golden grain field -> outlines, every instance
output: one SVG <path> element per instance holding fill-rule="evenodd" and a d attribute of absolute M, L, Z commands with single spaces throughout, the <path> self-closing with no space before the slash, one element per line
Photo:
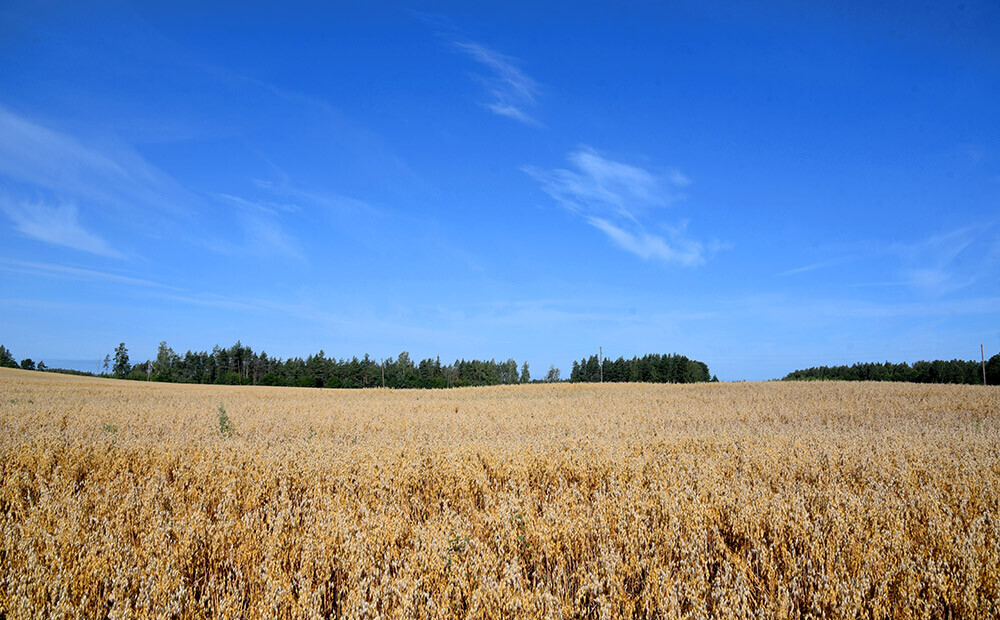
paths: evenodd
<path fill-rule="evenodd" d="M 536 385 L 430 391 L 363 391 L 149 384 L 0 369 L 0 618 L 972 618 L 1000 616 L 1000 387 L 859 383 L 795 383 L 664 385 Z M 220 403 L 229 422 L 220 433 Z"/>

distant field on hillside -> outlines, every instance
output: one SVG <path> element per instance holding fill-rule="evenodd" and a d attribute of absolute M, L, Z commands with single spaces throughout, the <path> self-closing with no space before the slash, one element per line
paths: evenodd
<path fill-rule="evenodd" d="M 438 390 L 345 390 L 157 384 L 0 369 L 0 618 L 153 617 L 615 618 L 678 617 L 996 617 L 1000 592 L 1000 387 L 874 383 L 546 384 Z"/>

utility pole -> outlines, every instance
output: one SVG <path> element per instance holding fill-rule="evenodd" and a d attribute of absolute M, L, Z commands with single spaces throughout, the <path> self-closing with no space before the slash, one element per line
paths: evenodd
<path fill-rule="evenodd" d="M 599 345 L 599 354 L 600 376 L 600 382 L 603 383 L 603 347 Z"/>
<path fill-rule="evenodd" d="M 982 365 L 983 383 L 984 387 L 986 384 L 986 369 L 985 364 L 984 347 L 981 343 L 981 353 Z"/>
<path fill-rule="evenodd" d="M 384 359 L 380 358 L 381 373 L 382 379 L 382 388 L 385 388 L 385 382 L 384 363 Z"/>

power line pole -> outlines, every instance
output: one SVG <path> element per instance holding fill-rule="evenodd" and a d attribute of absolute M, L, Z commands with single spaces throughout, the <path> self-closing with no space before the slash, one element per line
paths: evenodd
<path fill-rule="evenodd" d="M 385 386 L 384 359 L 380 358 L 381 373 L 382 379 L 382 388 L 385 388 Z"/>
<path fill-rule="evenodd" d="M 599 345 L 599 354 L 600 376 L 600 382 L 603 383 L 603 347 Z"/>
<path fill-rule="evenodd" d="M 983 383 L 984 387 L 986 384 L 986 369 L 985 364 L 984 347 L 981 343 L 981 353 L 982 365 Z"/>

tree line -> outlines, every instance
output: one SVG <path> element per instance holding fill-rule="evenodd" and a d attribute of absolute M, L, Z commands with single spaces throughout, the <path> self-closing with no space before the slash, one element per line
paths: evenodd
<path fill-rule="evenodd" d="M 132 364 L 124 342 L 104 359 L 105 374 L 124 379 L 187 383 L 342 388 L 437 388 L 525 383 L 531 380 L 528 362 L 519 365 L 515 360 L 457 360 L 452 364 L 443 364 L 439 357 L 415 361 L 404 351 L 395 358 L 376 360 L 366 354 L 363 358 L 339 359 L 327 356 L 324 351 L 305 357 L 280 358 L 269 356 L 264 350 L 259 353 L 239 342 L 227 348 L 215 347 L 210 351 L 187 351 L 181 356 L 164 342 L 160 342 L 155 359 Z"/>
<path fill-rule="evenodd" d="M 655 354 L 648 354 L 641 357 L 626 358 L 620 357 L 616 360 L 601 359 L 596 355 L 573 362 L 570 378 L 570 382 L 642 382 L 665 383 L 685 383 L 718 381 L 717 377 L 711 376 L 707 365 L 703 362 L 690 359 L 682 355 L 674 354 L 663 355 Z"/>
<path fill-rule="evenodd" d="M 23 358 L 19 363 L 5 346 L 0 345 L 0 367 L 13 368 L 18 368 L 26 370 L 63 370 L 61 369 L 49 369 L 44 362 L 40 361 L 36 364 L 31 358 Z"/>
<path fill-rule="evenodd" d="M 323 351 L 305 358 L 295 357 L 285 359 L 269 356 L 264 350 L 259 353 L 239 341 L 227 349 L 215 345 L 211 351 L 187 351 L 182 355 L 177 353 L 164 341 L 159 344 L 155 359 L 133 362 L 124 341 L 104 358 L 102 376 L 133 380 L 206 384 L 255 385 L 343 388 L 436 388 L 533 383 L 528 362 L 460 359 L 450 364 L 443 364 L 439 357 L 414 361 L 406 350 L 393 359 L 377 360 L 369 356 L 338 359 L 326 355 Z M 706 364 L 675 354 L 665 355 L 652 354 L 630 359 L 603 360 L 603 380 L 610 382 L 664 382 L 681 383 L 713 380 Z M 596 355 L 573 363 L 571 382 L 596 382 L 601 380 L 601 362 Z M 6 348 L 0 345 L 0 366 L 5 366 L 89 375 L 94 373 L 47 368 L 28 359 L 18 363 Z M 558 382 L 562 380 L 560 370 L 551 365 L 544 377 L 533 382 Z"/>
<path fill-rule="evenodd" d="M 519 366 L 516 360 L 458 360 L 450 364 L 443 364 L 439 357 L 415 361 L 405 350 L 395 358 L 376 360 L 369 356 L 338 359 L 326 356 L 325 351 L 307 357 L 275 358 L 238 342 L 229 348 L 214 347 L 212 351 L 177 353 L 164 342 L 159 343 L 156 359 L 131 365 L 124 343 L 104 359 L 106 371 L 110 368 L 112 376 L 129 379 L 193 383 L 242 384 L 308 387 L 350 388 L 384 387 L 391 388 L 439 388 L 527 383 L 532 381 L 529 365 L 526 361 Z M 649 355 L 629 360 L 604 361 L 605 380 L 621 382 L 689 382 L 710 380 L 707 365 L 679 355 Z M 575 363 L 571 381 L 600 381 L 600 375 L 590 372 L 598 362 L 596 356 L 582 364 Z M 541 382 L 561 382 L 561 371 L 552 365 Z"/>
<path fill-rule="evenodd" d="M 967 361 L 955 359 L 950 361 L 939 360 L 929 361 L 918 361 L 912 364 L 887 362 L 857 363 L 850 365 L 813 367 L 794 371 L 785 376 L 782 380 L 835 380 L 858 381 L 887 381 L 925 383 L 943 383 L 983 385 L 983 367 L 981 361 Z M 1000 385 L 1000 353 L 991 357 L 986 363 L 986 380 L 988 385 Z"/>
<path fill-rule="evenodd" d="M 406 350 L 395 357 L 377 361 L 369 356 L 338 359 L 326 356 L 324 351 L 305 357 L 279 358 L 256 352 L 239 342 L 227 348 L 215 347 L 210 351 L 189 351 L 180 356 L 165 342 L 160 342 L 155 359 L 133 363 L 124 342 L 105 358 L 103 375 L 124 379 L 184 383 L 349 388 L 385 387 L 392 388 L 437 388 L 532 383 L 528 362 L 518 365 L 515 360 L 457 360 L 451 364 L 442 364 L 440 357 L 414 361 Z M 924 383 L 983 384 L 983 370 L 980 362 L 954 359 L 905 363 L 879 362 L 805 368 L 788 373 L 782 380 L 892 381 Z M 573 362 L 569 382 L 635 382 L 684 383 L 718 381 L 705 363 L 675 354 L 649 354 L 634 358 L 603 359 L 595 355 Z M 89 372 L 49 367 L 26 357 L 19 362 L 5 346 L 0 345 L 0 367 L 6 367 L 94 376 Z M 1000 385 L 1000 356 L 999 352 L 986 362 L 986 382 L 990 385 Z M 534 381 L 561 382 L 560 370 L 552 365 L 543 378 Z"/>

